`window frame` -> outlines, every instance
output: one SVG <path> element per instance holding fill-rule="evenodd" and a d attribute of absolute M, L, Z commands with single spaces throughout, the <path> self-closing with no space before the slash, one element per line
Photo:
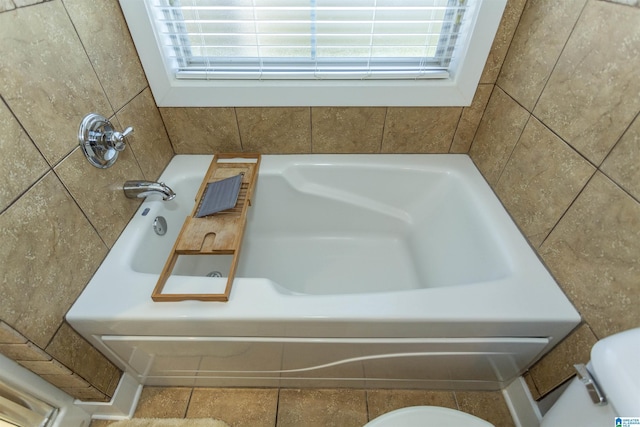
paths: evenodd
<path fill-rule="evenodd" d="M 144 0 L 119 0 L 126 20 L 156 103 L 160 107 L 258 107 L 335 106 L 470 106 L 481 76 L 503 13 L 507 0 L 481 0 L 475 11 L 475 18 L 470 28 L 471 35 L 450 64 L 449 77 L 441 79 L 385 80 L 205 80 L 177 79 L 166 65 L 164 54 L 156 37 L 151 19 Z"/>

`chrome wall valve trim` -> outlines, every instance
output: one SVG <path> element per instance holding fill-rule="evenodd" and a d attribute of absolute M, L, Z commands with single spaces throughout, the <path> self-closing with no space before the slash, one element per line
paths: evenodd
<path fill-rule="evenodd" d="M 109 120 L 103 116 L 95 113 L 89 113 L 82 121 L 79 128 L 78 135 L 79 144 L 90 163 L 94 166 L 100 168 L 108 168 L 117 160 L 118 154 L 126 148 L 125 138 L 133 132 L 133 127 L 127 127 L 122 133 L 115 130 L 113 126 Z"/>

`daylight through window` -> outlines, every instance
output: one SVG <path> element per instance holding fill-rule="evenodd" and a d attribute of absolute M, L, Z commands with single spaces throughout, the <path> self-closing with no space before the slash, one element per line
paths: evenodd
<path fill-rule="evenodd" d="M 180 79 L 415 79 L 449 77 L 448 67 L 464 34 L 473 0 L 148 0 L 147 6 L 154 19 L 157 36 L 176 77 Z"/>

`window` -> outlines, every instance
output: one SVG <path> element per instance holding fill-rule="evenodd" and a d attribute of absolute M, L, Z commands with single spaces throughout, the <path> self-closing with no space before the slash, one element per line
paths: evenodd
<path fill-rule="evenodd" d="M 503 10 L 506 0 L 120 0 L 124 12 L 158 106 L 222 106 L 415 105 L 436 106 L 467 105 L 471 102 Z"/>
<path fill-rule="evenodd" d="M 348 2 L 340 0 L 240 0 L 224 1 L 202 0 L 156 0 L 151 7 L 156 32 L 178 78 L 213 79 L 360 79 L 439 78 L 448 77 L 447 71 L 469 4 L 464 0 L 363 0 Z"/>

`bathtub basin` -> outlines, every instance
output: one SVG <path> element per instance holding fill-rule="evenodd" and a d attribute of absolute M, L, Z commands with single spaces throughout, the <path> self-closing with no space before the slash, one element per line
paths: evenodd
<path fill-rule="evenodd" d="M 145 200 L 67 316 L 68 323 L 121 368 L 148 385 L 221 386 L 297 386 L 401 387 L 495 390 L 505 386 L 572 330 L 580 320 L 576 311 L 543 266 L 469 158 L 463 155 L 309 155 L 263 156 L 253 205 L 250 209 L 238 269 L 229 302 L 152 302 L 150 295 L 185 217 L 191 212 L 198 187 L 212 156 L 176 155 L 160 178 L 178 194 L 173 201 Z M 215 293 L 225 286 L 230 260 L 227 256 L 181 256 L 164 288 L 167 293 Z M 156 235 L 151 224 L 158 215 L 167 219 L 166 235 Z"/>

